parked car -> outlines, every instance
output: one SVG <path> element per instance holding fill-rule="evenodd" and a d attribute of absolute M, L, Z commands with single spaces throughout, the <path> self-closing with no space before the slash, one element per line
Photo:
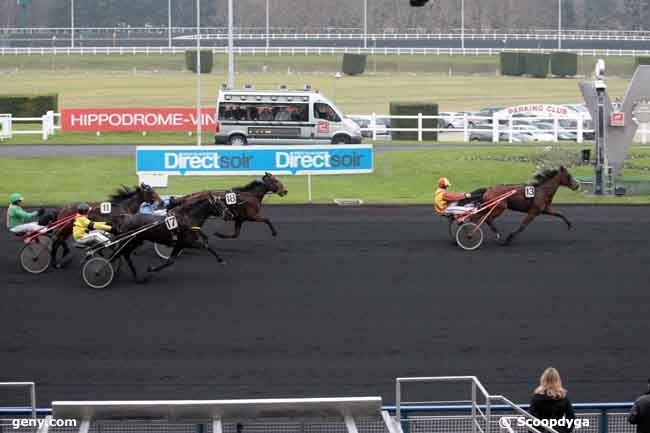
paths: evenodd
<path fill-rule="evenodd" d="M 491 142 L 493 138 L 493 131 L 491 126 L 485 125 L 477 125 L 474 131 L 470 132 L 469 139 L 471 141 L 482 141 Z M 513 132 L 512 135 L 512 142 L 526 142 L 533 141 L 533 137 L 530 135 L 525 133 Z M 504 142 L 510 142 L 510 137 L 507 132 L 499 132 L 499 141 Z"/>
<path fill-rule="evenodd" d="M 441 112 L 439 114 L 440 118 L 438 123 L 440 128 L 455 129 L 464 129 L 464 117 L 465 113 L 461 112 Z M 468 124 L 470 127 L 474 124 L 468 120 Z"/>
<path fill-rule="evenodd" d="M 378 140 L 383 140 L 390 141 L 392 138 L 390 132 L 386 129 L 390 127 L 390 118 L 376 118 L 376 136 Z M 348 117 L 360 126 L 358 127 L 362 128 L 361 135 L 365 138 L 372 138 L 373 134 L 372 131 L 366 128 L 370 128 L 371 119 L 368 117 L 351 116 L 353 117 Z"/>

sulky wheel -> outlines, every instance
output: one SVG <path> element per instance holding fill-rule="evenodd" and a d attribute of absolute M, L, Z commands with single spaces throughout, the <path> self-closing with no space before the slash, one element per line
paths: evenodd
<path fill-rule="evenodd" d="M 27 272 L 33 274 L 39 274 L 46 271 L 49 267 L 51 263 L 51 257 L 52 239 L 46 236 L 42 236 L 35 239 L 21 249 L 19 256 L 21 267 Z"/>
<path fill-rule="evenodd" d="M 107 247 L 98 251 L 97 255 L 104 258 L 108 260 L 113 254 L 114 247 Z M 122 257 L 118 256 L 111 261 L 111 264 L 115 275 L 118 275 L 121 267 Z"/>
<path fill-rule="evenodd" d="M 163 260 L 168 260 L 171 255 L 172 252 L 174 247 L 165 245 L 164 244 L 154 243 L 154 250 L 157 256 Z M 182 250 L 179 254 L 179 257 L 181 253 L 182 255 Z"/>
<path fill-rule="evenodd" d="M 113 281 L 115 273 L 113 267 L 109 261 L 102 257 L 94 256 L 84 263 L 82 271 L 82 277 L 87 286 L 94 289 L 103 289 L 109 286 Z"/>
<path fill-rule="evenodd" d="M 466 222 L 459 227 L 456 232 L 456 241 L 458 245 L 462 248 L 466 250 L 474 250 L 480 247 L 483 241 L 483 232 L 480 226 L 474 223 L 470 222 Z"/>

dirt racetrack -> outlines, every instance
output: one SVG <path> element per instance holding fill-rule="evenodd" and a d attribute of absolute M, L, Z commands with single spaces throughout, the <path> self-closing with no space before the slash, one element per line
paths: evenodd
<path fill-rule="evenodd" d="M 492 394 L 500 393 L 525 403 L 542 369 L 552 364 L 559 369 L 574 401 L 629 401 L 645 389 L 645 381 L 650 375 L 650 313 L 650 228 L 648 207 L 561 207 L 576 226 L 569 232 L 560 220 L 542 216 L 509 248 L 500 247 L 490 240 L 477 252 L 465 252 L 448 241 L 445 222 L 426 207 L 384 207 L 276 206 L 265 209 L 281 235 L 274 240 L 263 225 L 245 225 L 242 240 L 212 242 L 228 261 L 220 267 L 208 253 L 185 253 L 174 267 L 154 276 L 148 285 L 135 285 L 124 268 L 110 291 L 92 291 L 83 286 L 77 259 L 69 269 L 32 276 L 19 270 L 17 258 L 20 240 L 2 231 L 0 238 L 0 380 L 36 380 L 40 406 L 48 406 L 53 399 L 96 399 L 296 397 L 383 395 L 385 403 L 394 401 L 394 377 L 410 375 L 478 375 Z M 156 259 L 148 245 L 136 258 L 141 269 Z M 513 229 L 517 217 L 511 213 L 500 222 L 502 228 Z M 211 234 L 216 224 L 206 226 Z"/>

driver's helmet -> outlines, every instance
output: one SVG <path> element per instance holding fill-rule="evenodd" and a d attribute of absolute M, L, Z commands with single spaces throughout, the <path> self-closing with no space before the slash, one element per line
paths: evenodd
<path fill-rule="evenodd" d="M 23 196 L 19 193 L 12 193 L 9 197 L 10 202 L 11 204 L 15 204 L 19 202 L 24 200 Z"/>
<path fill-rule="evenodd" d="M 451 184 L 449 180 L 447 178 L 443 177 L 443 178 L 438 179 L 437 183 L 438 187 L 442 188 L 446 188 L 450 186 L 451 186 Z"/>
<path fill-rule="evenodd" d="M 80 214 L 85 215 L 89 212 L 90 208 L 90 207 L 88 203 L 80 203 L 77 207 L 77 212 Z"/>

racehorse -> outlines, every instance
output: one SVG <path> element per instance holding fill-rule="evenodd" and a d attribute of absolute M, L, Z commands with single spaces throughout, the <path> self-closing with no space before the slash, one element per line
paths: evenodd
<path fill-rule="evenodd" d="M 537 174 L 532 185 L 525 184 L 513 185 L 500 185 L 487 188 L 482 197 L 482 202 L 486 202 L 517 188 L 517 193 L 509 197 L 498 205 L 485 221 L 500 240 L 501 235 L 494 223 L 494 219 L 498 218 L 507 208 L 526 214 L 517 229 L 510 233 L 501 244 L 508 245 L 519 234 L 524 231 L 528 224 L 540 214 L 554 216 L 563 220 L 570 230 L 573 224 L 562 214 L 554 210 L 551 205 L 555 194 L 560 186 L 565 186 L 574 191 L 579 189 L 579 185 L 565 167 L 561 165 L 560 169 L 546 170 Z M 526 197 L 526 187 L 530 187 L 534 187 L 534 197 Z"/>
<path fill-rule="evenodd" d="M 219 263 L 224 263 L 223 259 L 209 246 L 207 235 L 201 231 L 201 227 L 209 216 L 223 217 L 226 208 L 221 199 L 209 191 L 203 191 L 186 197 L 169 211 L 167 217 L 143 214 L 132 215 L 125 217 L 119 228 L 120 232 L 127 233 L 156 222 L 161 224 L 138 234 L 132 239 L 126 242 L 118 255 L 124 257 L 131 271 L 136 282 L 145 282 L 147 278 L 139 279 L 134 265 L 130 256 L 144 241 L 148 241 L 173 247 L 172 252 L 166 262 L 156 267 L 148 267 L 147 272 L 157 272 L 173 264 L 180 253 L 184 248 L 204 249 L 211 253 Z M 169 230 L 164 222 L 168 216 L 175 216 L 178 225 L 177 229 Z"/>
<path fill-rule="evenodd" d="M 134 214 L 138 212 L 140 205 L 144 202 L 162 204 L 162 199 L 152 187 L 146 184 L 142 183 L 134 188 L 130 188 L 124 185 L 109 197 L 107 201 L 111 203 L 111 212 L 107 214 L 102 214 L 100 208 L 100 202 L 89 203 L 91 209 L 88 216 L 91 220 L 107 222 L 111 224 L 119 224 L 121 218 L 127 214 Z M 56 256 L 59 247 L 63 247 L 64 257 L 67 257 L 70 251 L 66 241 L 71 235 L 73 230 L 72 224 L 68 224 L 56 233 L 53 238 L 53 242 L 51 254 L 53 262 L 57 268 L 67 263 L 64 259 L 60 264 L 56 263 Z M 59 210 L 56 219 L 61 219 L 69 216 L 75 214 L 79 203 L 69 203 Z"/>
<path fill-rule="evenodd" d="M 239 237 L 243 223 L 248 221 L 265 223 L 269 228 L 273 237 L 277 236 L 277 231 L 269 219 L 262 216 L 261 211 L 262 202 L 266 194 L 271 193 L 276 193 L 283 198 L 288 192 L 282 183 L 272 174 L 267 172 L 261 179 L 253 181 L 242 187 L 233 188 L 233 192 L 237 193 L 238 201 L 236 204 L 229 207 L 233 219 L 235 223 L 233 234 L 228 235 L 217 231 L 214 235 L 224 239 L 233 239 Z M 224 197 L 230 191 L 212 191 L 219 197 Z"/>

